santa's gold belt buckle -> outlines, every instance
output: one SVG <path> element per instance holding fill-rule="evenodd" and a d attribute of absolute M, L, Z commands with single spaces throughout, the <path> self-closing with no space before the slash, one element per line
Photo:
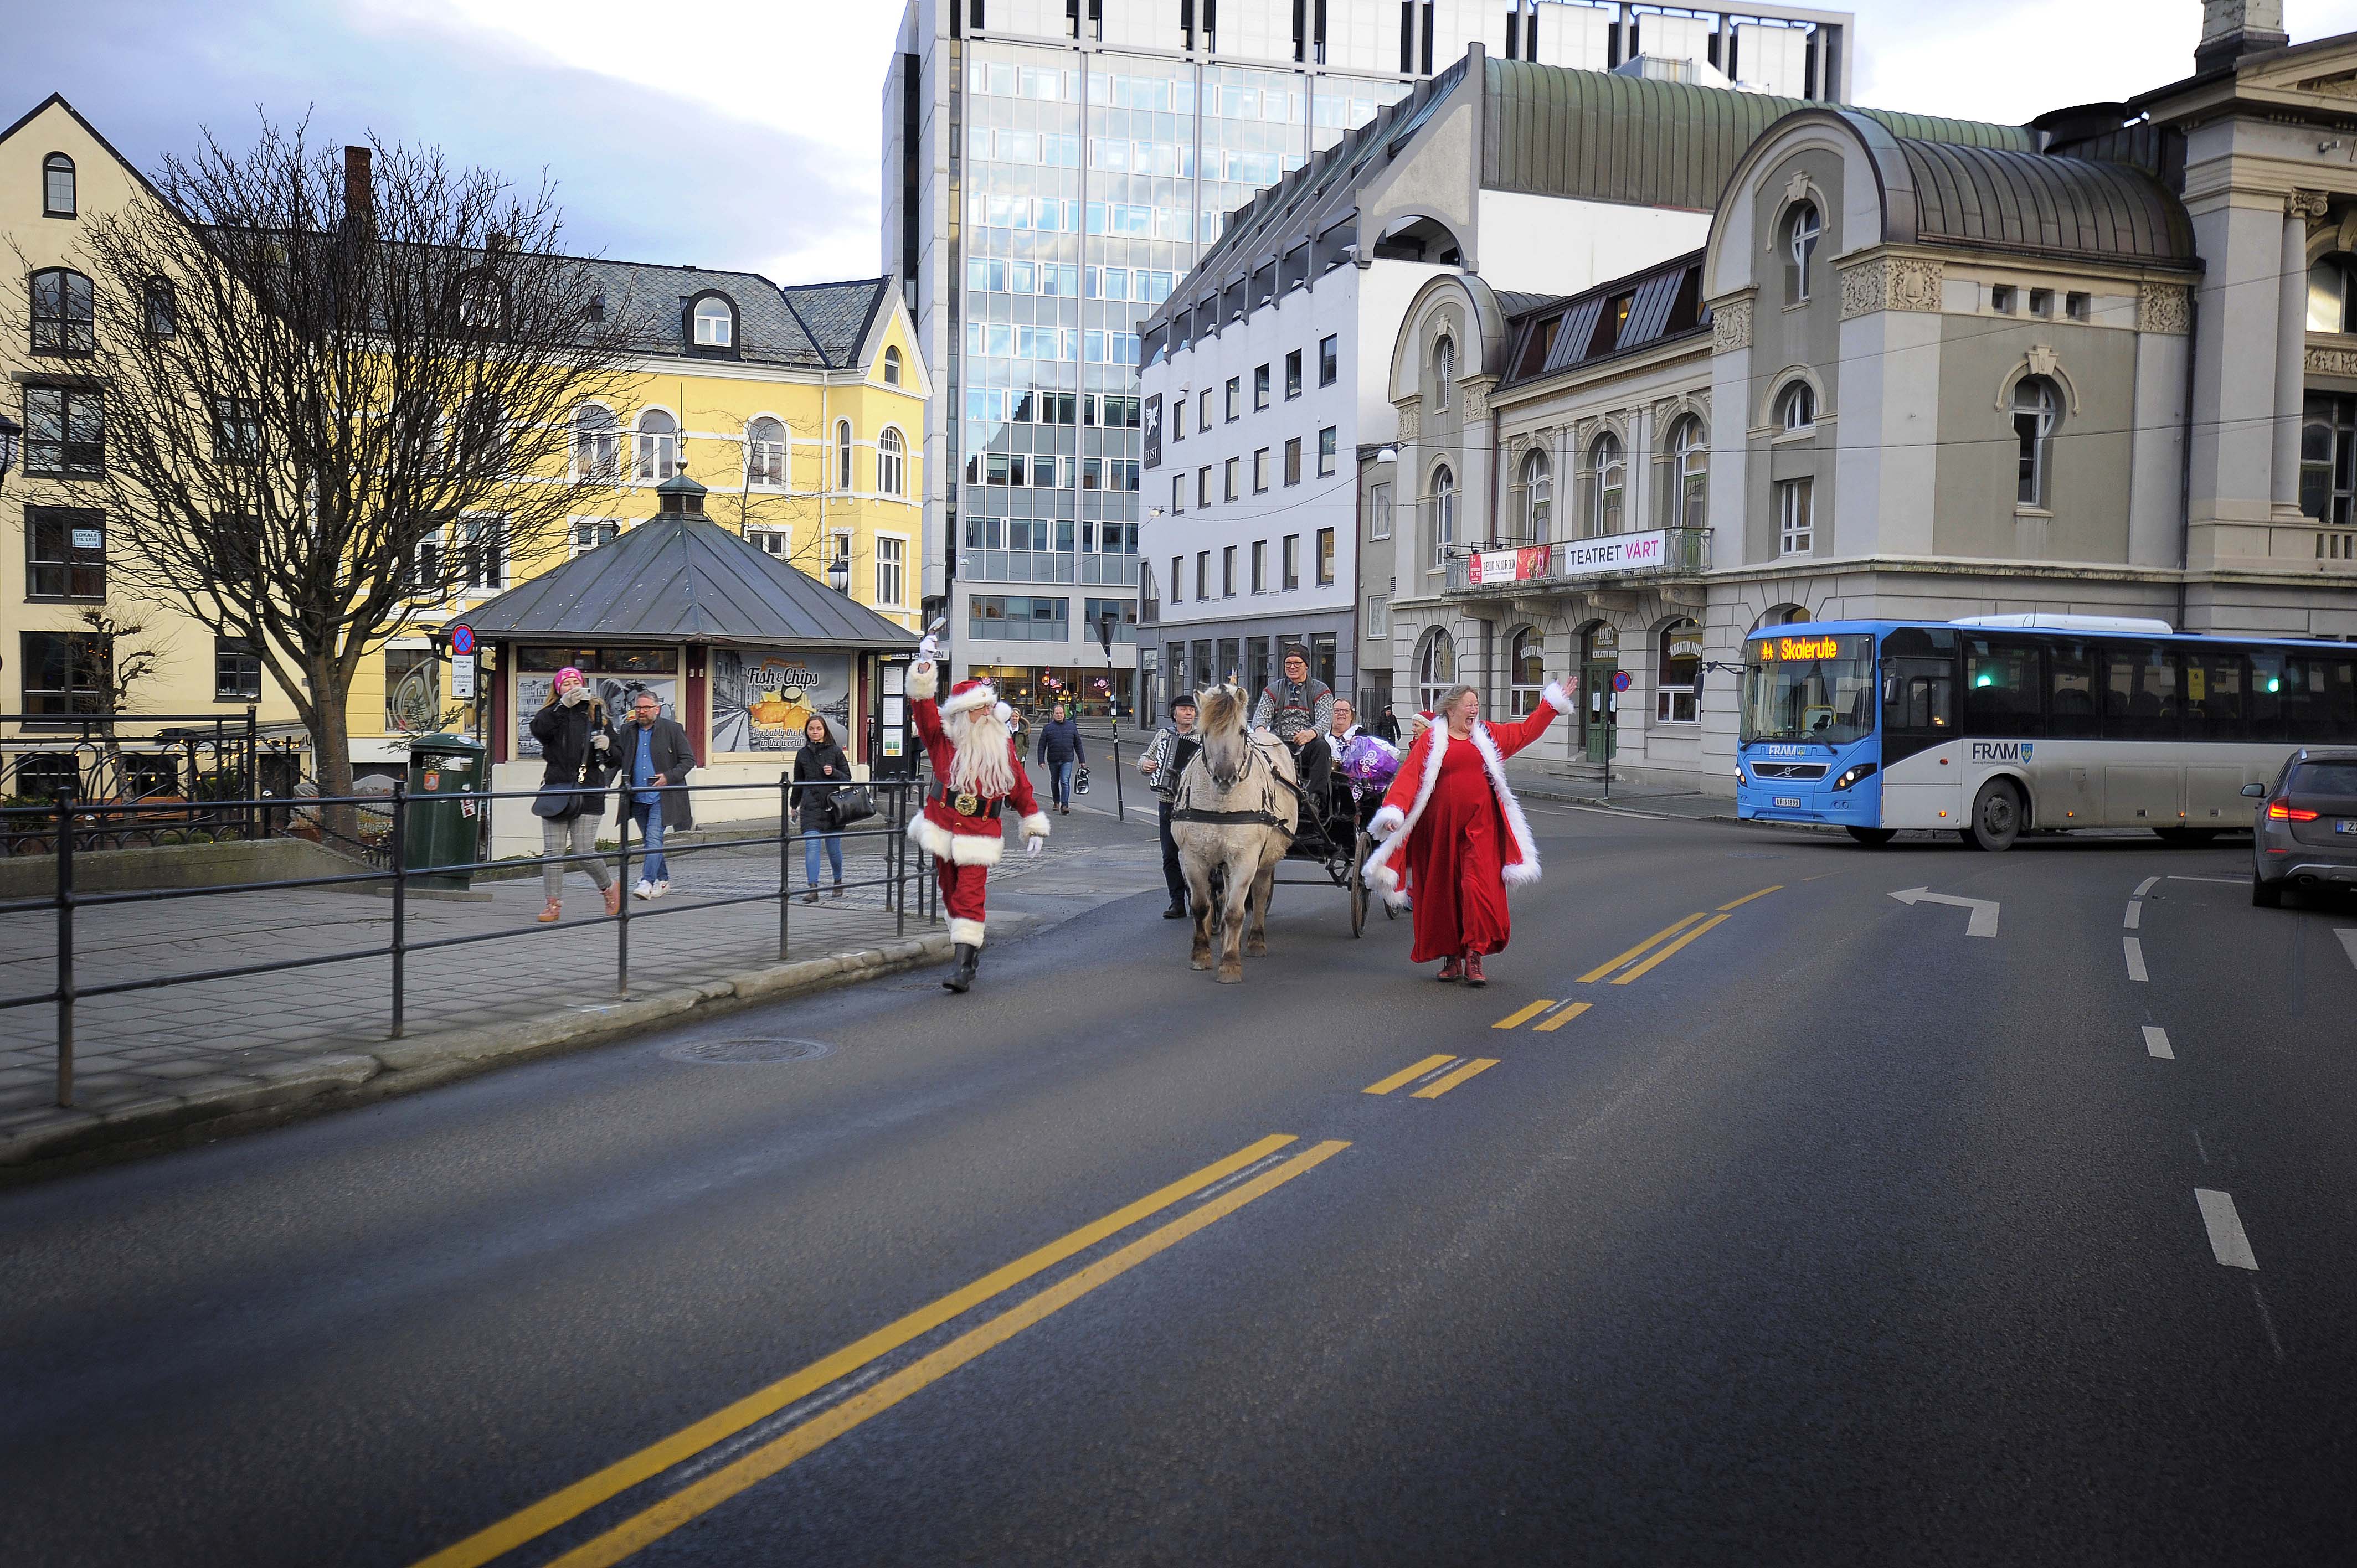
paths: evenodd
<path fill-rule="evenodd" d="M 960 814 L 970 817 L 977 816 L 980 812 L 981 801 L 977 795 L 970 791 L 959 793 L 955 798 L 954 807 Z"/>

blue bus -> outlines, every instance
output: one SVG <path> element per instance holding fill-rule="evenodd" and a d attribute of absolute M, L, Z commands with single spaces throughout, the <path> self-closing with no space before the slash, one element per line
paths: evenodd
<path fill-rule="evenodd" d="M 1866 845 L 1884 845 L 1901 829 L 1949 830 L 1983 850 L 2005 850 L 2023 832 L 2103 827 L 2150 828 L 2167 842 L 2198 843 L 2251 822 L 2243 785 L 2269 782 L 2295 746 L 2357 744 L 2357 645 L 2327 641 L 2250 639 L 2176 634 L 2163 620 L 2024 614 L 1945 622 L 1837 621 L 1761 628 L 1746 640 L 1737 765 L 1738 813 L 1744 820 L 1838 824 Z"/>

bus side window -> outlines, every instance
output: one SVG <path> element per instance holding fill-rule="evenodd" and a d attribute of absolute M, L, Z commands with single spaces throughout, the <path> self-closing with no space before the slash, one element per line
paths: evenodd
<path fill-rule="evenodd" d="M 1953 669 L 1946 660 L 1895 659 L 1887 660 L 1886 721 L 1889 730 L 1938 734 L 1954 729 Z"/>
<path fill-rule="evenodd" d="M 2237 649 L 2188 649 L 2183 651 L 2185 738 L 2189 740 L 2241 741 L 2248 736 L 2244 654 Z"/>
<path fill-rule="evenodd" d="M 2043 684 L 2040 677 L 2039 646 L 2008 639 L 1969 637 L 1964 639 L 1964 735 L 2005 738 L 2038 738 L 2044 735 Z"/>
<path fill-rule="evenodd" d="M 2104 650 L 2105 683 L 2103 694 L 2102 730 L 2104 738 L 2114 740 L 2172 740 L 2179 737 L 2181 726 L 2176 652 L 2158 644 L 2115 643 Z"/>
<path fill-rule="evenodd" d="M 2095 697 L 2095 661 L 2086 643 L 2060 641 L 2050 645 L 2047 653 L 2049 672 L 2048 706 L 2049 735 L 2056 738 L 2094 738 L 2099 731 Z"/>

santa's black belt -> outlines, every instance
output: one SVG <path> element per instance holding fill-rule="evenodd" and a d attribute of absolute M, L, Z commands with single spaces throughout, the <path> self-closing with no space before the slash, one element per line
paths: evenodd
<path fill-rule="evenodd" d="M 1004 801 L 998 797 L 982 797 L 970 793 L 952 794 L 945 787 L 937 791 L 935 800 L 958 815 L 972 819 L 997 818 Z"/>

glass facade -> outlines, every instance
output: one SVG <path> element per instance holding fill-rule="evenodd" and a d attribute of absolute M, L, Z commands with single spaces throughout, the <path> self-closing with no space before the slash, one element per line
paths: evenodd
<path fill-rule="evenodd" d="M 937 368 L 951 470 L 959 476 L 947 524 L 956 600 L 999 593 L 998 584 L 1079 585 L 1123 590 L 1135 616 L 1142 446 L 1136 374 L 1139 321 L 1169 295 L 1232 210 L 1412 90 L 1409 80 L 1346 78 L 1308 67 L 1292 70 L 971 38 L 951 49 L 953 234 L 948 249 L 953 364 Z M 1063 622 L 1032 619 L 1028 636 L 1046 641 Z M 952 626 L 978 624 L 952 604 Z"/>

